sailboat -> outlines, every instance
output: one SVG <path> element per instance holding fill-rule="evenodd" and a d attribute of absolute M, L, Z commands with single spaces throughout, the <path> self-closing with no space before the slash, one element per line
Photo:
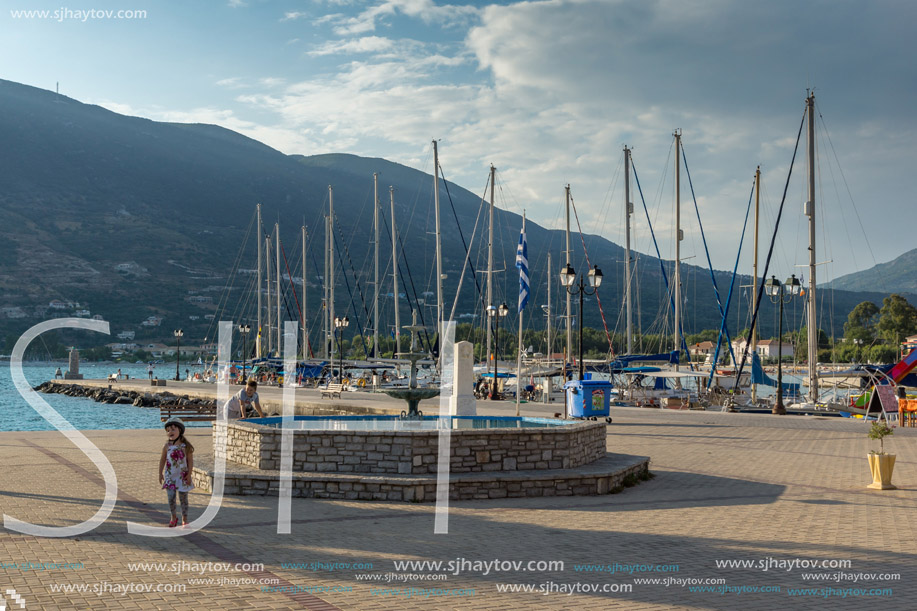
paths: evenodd
<path fill-rule="evenodd" d="M 787 409 L 798 411 L 850 411 L 848 406 L 833 400 L 820 400 L 819 393 L 817 362 L 817 348 L 818 329 L 816 316 L 817 312 L 816 269 L 816 221 L 815 156 L 815 99 L 814 92 L 809 92 L 806 101 L 807 155 L 808 164 L 807 173 L 807 201 L 805 202 L 804 213 L 808 218 L 809 241 L 808 246 L 808 255 L 809 281 L 807 303 L 807 359 L 808 395 L 804 401 L 789 404 Z"/>
<path fill-rule="evenodd" d="M 610 372 L 619 382 L 616 403 L 646 407 L 660 407 L 687 408 L 698 403 L 698 394 L 687 389 L 682 383 L 692 379 L 697 383 L 701 375 L 696 373 L 679 371 L 679 356 L 682 344 L 681 323 L 681 264 L 680 247 L 684 236 L 681 226 L 680 181 L 680 152 L 681 130 L 676 130 L 674 134 L 676 151 L 675 158 L 675 208 L 676 212 L 674 284 L 674 348 L 671 352 L 653 355 L 633 355 L 632 329 L 633 325 L 631 296 L 632 292 L 632 261 L 630 245 L 630 217 L 633 212 L 633 205 L 630 199 L 630 178 L 631 152 L 628 146 L 624 148 L 625 171 L 626 257 L 625 292 L 627 355 L 616 359 L 610 365 Z"/>

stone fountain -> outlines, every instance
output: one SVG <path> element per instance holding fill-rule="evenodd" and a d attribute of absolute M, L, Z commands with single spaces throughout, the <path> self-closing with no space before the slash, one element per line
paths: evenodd
<path fill-rule="evenodd" d="M 422 412 L 418 410 L 418 405 L 421 400 L 432 398 L 440 394 L 440 388 L 419 388 L 417 382 L 417 362 L 428 355 L 417 352 L 417 334 L 426 328 L 416 324 L 416 312 L 414 312 L 414 324 L 402 328 L 411 332 L 411 345 L 409 353 L 399 353 L 399 357 L 406 357 L 410 362 L 410 370 L 409 385 L 407 389 L 384 389 L 384 393 L 394 398 L 402 399 L 408 403 L 408 412 L 401 411 L 401 418 L 406 419 L 419 420 L 423 418 Z"/>
<path fill-rule="evenodd" d="M 417 361 L 425 355 L 417 352 L 416 340 L 408 356 L 411 366 L 410 388 L 386 391 L 389 395 L 407 401 L 411 409 L 399 415 L 296 416 L 291 423 L 279 417 L 215 421 L 213 428 L 215 458 L 225 459 L 225 473 L 217 475 L 212 458 L 195 456 L 194 483 L 200 489 L 213 490 L 219 480 L 226 495 L 281 494 L 281 464 L 292 476 L 292 497 L 418 502 L 434 502 L 446 491 L 451 500 L 605 494 L 618 491 L 628 482 L 646 476 L 649 458 L 607 453 L 606 424 L 531 417 L 473 416 L 472 374 L 473 346 L 466 341 L 454 344 L 450 417 L 422 416 L 416 406 L 420 400 L 440 394 L 440 388 L 417 388 Z M 423 329 L 414 325 L 408 328 L 415 334 Z M 448 484 L 441 478 L 448 472 Z"/>

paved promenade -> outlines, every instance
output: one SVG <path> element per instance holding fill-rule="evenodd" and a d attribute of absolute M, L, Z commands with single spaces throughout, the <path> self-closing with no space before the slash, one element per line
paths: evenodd
<path fill-rule="evenodd" d="M 292 534 L 277 535 L 277 497 L 225 497 L 220 512 L 204 530 L 175 540 L 128 535 L 126 521 L 164 526 L 169 519 L 165 493 L 157 488 L 156 471 L 164 435 L 156 431 L 102 431 L 86 433 L 110 459 L 118 478 L 119 501 L 108 521 L 90 533 L 72 538 L 41 538 L 0 530 L 3 592 L 14 589 L 30 609 L 488 609 L 915 609 L 917 554 L 911 522 L 917 509 L 917 429 L 898 429 L 885 446 L 897 455 L 894 491 L 871 491 L 866 455 L 871 446 L 862 423 L 837 418 L 764 416 L 615 408 L 607 439 L 608 451 L 651 456 L 654 479 L 614 495 L 451 503 L 447 534 L 433 534 L 435 506 L 427 504 L 292 500 Z M 94 515 L 104 495 L 104 483 L 96 467 L 59 433 L 0 433 L 0 458 L 7 466 L 0 484 L 0 510 L 6 515 L 49 526 L 73 525 Z M 211 453 L 209 430 L 194 429 L 189 435 L 201 455 Z M 514 404 L 480 404 L 480 413 L 510 415 Z M 210 495 L 191 493 L 192 517 L 200 515 Z M 525 404 L 522 413 L 544 415 L 558 408 Z M 6 593 L 7 609 L 20 609 Z"/>

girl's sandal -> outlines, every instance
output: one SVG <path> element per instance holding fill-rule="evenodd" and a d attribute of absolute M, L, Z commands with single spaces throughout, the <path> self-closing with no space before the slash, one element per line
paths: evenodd
<path fill-rule="evenodd" d="M 172 518 L 168 526 L 171 528 L 176 527 L 178 524 L 178 519 L 179 518 L 176 517 Z"/>
<path fill-rule="evenodd" d="M 182 522 L 182 526 L 183 528 L 187 528 L 189 524 L 189 523 L 188 519 L 183 517 Z"/>

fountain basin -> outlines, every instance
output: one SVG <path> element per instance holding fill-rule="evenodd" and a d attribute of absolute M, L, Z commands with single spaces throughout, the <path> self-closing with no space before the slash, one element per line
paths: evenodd
<path fill-rule="evenodd" d="M 579 467 L 605 456 L 605 424 L 596 422 L 573 422 L 538 418 L 450 417 L 445 418 L 427 417 L 411 421 L 392 416 L 340 416 L 318 417 L 298 416 L 293 419 L 292 471 L 379 474 L 435 474 L 438 468 L 440 426 L 449 427 L 450 473 L 564 469 Z M 262 470 L 277 470 L 281 463 L 281 417 L 214 423 L 214 448 L 219 447 L 215 439 L 224 432 L 227 436 L 226 461 Z"/>
<path fill-rule="evenodd" d="M 648 475 L 649 458 L 607 453 L 605 423 L 531 418 L 489 417 L 461 417 L 402 419 L 396 416 L 303 416 L 294 418 L 291 485 L 293 497 L 353 500 L 428 502 L 436 501 L 440 484 L 437 463 L 440 439 L 450 442 L 448 496 L 452 500 L 608 494 L 622 490 L 629 480 L 636 481 Z M 223 493 L 234 495 L 278 495 L 280 491 L 281 417 L 214 423 L 214 449 L 218 435 L 226 434 L 227 442 Z M 196 457 L 192 478 L 195 486 L 202 490 L 213 490 L 216 474 L 210 457 Z"/>
<path fill-rule="evenodd" d="M 406 401 L 408 405 L 408 412 L 402 412 L 402 416 L 409 417 L 415 419 L 422 417 L 422 413 L 418 409 L 418 405 L 420 401 L 440 395 L 440 388 L 423 388 L 411 386 L 405 389 L 384 389 L 382 392 L 391 397 Z M 416 373 L 412 364 L 412 381 Z"/>

